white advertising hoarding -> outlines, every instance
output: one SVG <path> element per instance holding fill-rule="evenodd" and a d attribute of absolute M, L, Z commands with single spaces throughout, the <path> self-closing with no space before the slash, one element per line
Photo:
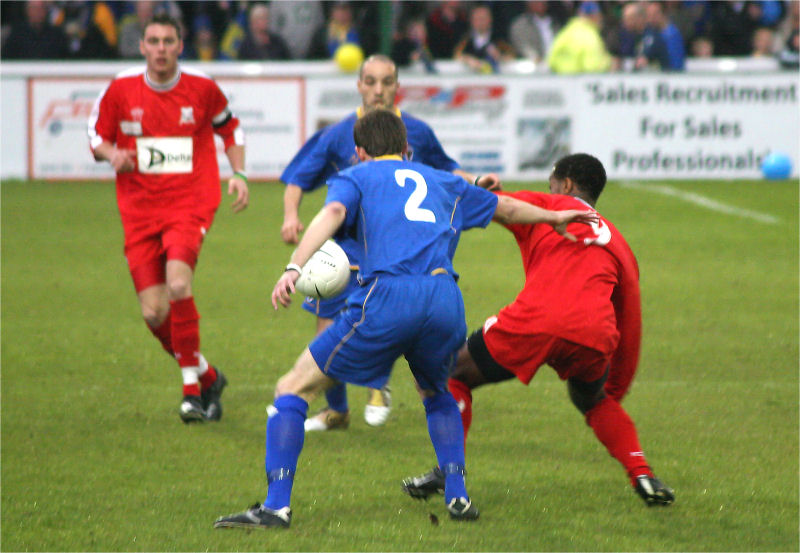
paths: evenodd
<path fill-rule="evenodd" d="M 92 178 L 113 178 L 114 174 L 108 163 L 96 163 L 88 149 L 87 122 L 96 99 L 110 79 L 88 78 L 30 78 L 29 85 L 29 149 L 28 170 L 30 177 L 57 180 Z M 303 124 L 303 80 L 299 78 L 224 78 L 217 81 L 228 98 L 233 112 L 239 117 L 246 139 L 246 166 L 252 179 L 276 179 L 290 159 L 286 154 L 299 148 L 305 140 Z M 221 140 L 217 137 L 218 157 L 222 176 L 230 173 L 229 165 L 224 153 Z"/>
<path fill-rule="evenodd" d="M 467 170 L 476 173 L 498 172 L 507 180 L 545 180 L 555 160 L 569 152 L 589 152 L 601 158 L 611 179 L 760 179 L 760 160 L 771 151 L 784 151 L 793 159 L 793 176 L 797 176 L 800 120 L 795 72 L 747 74 L 618 74 L 569 77 L 549 75 L 515 76 L 416 76 L 402 79 L 397 106 L 427 122 L 435 131 L 446 151 Z M 217 79 L 242 123 L 247 141 L 247 169 L 252 178 L 276 180 L 308 135 L 352 112 L 361 102 L 354 76 L 260 77 L 221 77 Z M 3 136 L 27 136 L 27 170 L 29 178 L 64 179 L 113 178 L 108 163 L 94 163 L 88 148 L 85 125 L 95 99 L 110 78 L 29 77 L 26 98 L 17 100 L 21 113 L 27 113 L 27 128 Z M 219 142 L 221 176 L 230 171 Z M 12 106 L 4 97 L 4 111 Z"/>
<path fill-rule="evenodd" d="M 797 176 L 798 129 L 800 125 L 796 75 L 789 73 L 746 75 L 679 75 L 675 74 L 609 75 L 566 77 L 537 75 L 529 78 L 492 76 L 467 78 L 419 77 L 402 80 L 397 99 L 398 107 L 426 121 L 434 130 L 448 154 L 472 173 L 497 172 L 507 179 L 545 180 L 557 158 L 572 152 L 586 152 L 597 156 L 604 164 L 611 179 L 706 179 L 711 178 L 760 179 L 760 161 L 772 150 L 789 153 Z M 311 132 L 352 112 L 361 102 L 352 79 L 308 79 L 307 127 Z"/>
<path fill-rule="evenodd" d="M 647 75 L 633 81 L 622 76 L 598 78 L 583 77 L 575 91 L 577 117 L 572 118 L 575 148 L 598 155 L 612 178 L 760 178 L 760 161 L 771 151 L 782 151 L 792 156 L 796 175 L 800 117 L 798 113 L 797 75 L 792 73 L 773 74 L 694 76 L 670 74 Z"/>

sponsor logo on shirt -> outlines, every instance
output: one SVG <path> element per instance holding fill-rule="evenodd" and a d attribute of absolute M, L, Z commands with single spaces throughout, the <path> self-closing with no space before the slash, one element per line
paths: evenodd
<path fill-rule="evenodd" d="M 191 137 L 168 137 L 164 138 L 140 137 L 136 141 L 138 166 L 139 172 L 149 174 L 182 173 L 191 173 L 193 166 L 193 143 Z"/>

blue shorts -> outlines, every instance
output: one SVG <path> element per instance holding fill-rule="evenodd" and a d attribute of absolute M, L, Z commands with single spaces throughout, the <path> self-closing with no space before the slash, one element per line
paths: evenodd
<path fill-rule="evenodd" d="M 452 276 L 445 274 L 434 276 L 380 276 L 349 296 L 345 309 L 324 332 L 315 338 L 308 347 L 319 368 L 327 375 L 335 380 L 380 389 L 388 382 L 393 364 L 401 355 L 405 357 L 418 383 L 423 389 L 444 392 L 459 349 L 465 342 L 467 329 L 462 295 Z"/>
<path fill-rule="evenodd" d="M 351 270 L 350 280 L 344 291 L 340 294 L 332 298 L 326 299 L 319 299 L 311 297 L 306 297 L 302 306 L 304 310 L 314 314 L 318 317 L 329 319 L 334 319 L 339 312 L 344 309 L 348 296 L 360 288 L 357 276 L 358 270 Z"/>

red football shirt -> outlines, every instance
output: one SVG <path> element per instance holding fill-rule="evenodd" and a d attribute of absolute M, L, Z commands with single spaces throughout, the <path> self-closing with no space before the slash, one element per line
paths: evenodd
<path fill-rule="evenodd" d="M 641 339 L 641 310 L 638 266 L 633 253 L 622 235 L 609 221 L 602 217 L 598 225 L 571 224 L 568 230 L 579 239 L 573 243 L 559 235 L 548 225 L 508 225 L 519 245 L 526 277 L 525 284 L 515 301 L 501 310 L 497 320 L 506 328 L 519 329 L 519 334 L 549 334 L 586 346 L 604 353 L 613 353 L 607 391 L 613 396 L 621 397 L 627 390 L 637 366 Z M 588 209 L 589 205 L 574 197 L 525 191 L 506 194 L 520 200 L 551 210 Z"/>
<path fill-rule="evenodd" d="M 123 217 L 146 217 L 159 210 L 167 211 L 217 208 L 222 195 L 213 132 L 222 135 L 226 148 L 232 144 L 243 144 L 243 134 L 238 128 L 238 120 L 229 112 L 227 99 L 214 81 L 204 74 L 182 68 L 174 80 L 163 86 L 150 82 L 143 67 L 120 73 L 99 96 L 89 121 L 89 133 L 92 150 L 104 141 L 115 144 L 119 148 L 136 150 L 137 166 L 135 171 L 117 174 L 117 195 L 119 208 Z"/>

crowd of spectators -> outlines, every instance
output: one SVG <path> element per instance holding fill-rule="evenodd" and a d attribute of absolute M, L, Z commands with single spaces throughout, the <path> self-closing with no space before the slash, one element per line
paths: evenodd
<path fill-rule="evenodd" d="M 271 2 L 237 1 L 113 1 L 32 1 L 2 2 L 2 59 L 83 60 L 138 59 L 142 23 L 156 12 L 167 12 L 182 23 L 185 47 L 183 58 L 191 60 L 329 60 L 342 42 L 358 44 L 367 56 L 385 49 L 401 66 L 421 61 L 427 71 L 436 72 L 436 60 L 455 59 L 477 72 L 497 72 L 504 61 L 524 59 L 558 72 L 636 71 L 683 71 L 686 57 L 775 57 L 784 68 L 798 68 L 799 0 L 719 1 L 704 0 L 660 1 L 495 1 L 491 2 L 439 1 L 358 1 L 275 0 Z"/>

